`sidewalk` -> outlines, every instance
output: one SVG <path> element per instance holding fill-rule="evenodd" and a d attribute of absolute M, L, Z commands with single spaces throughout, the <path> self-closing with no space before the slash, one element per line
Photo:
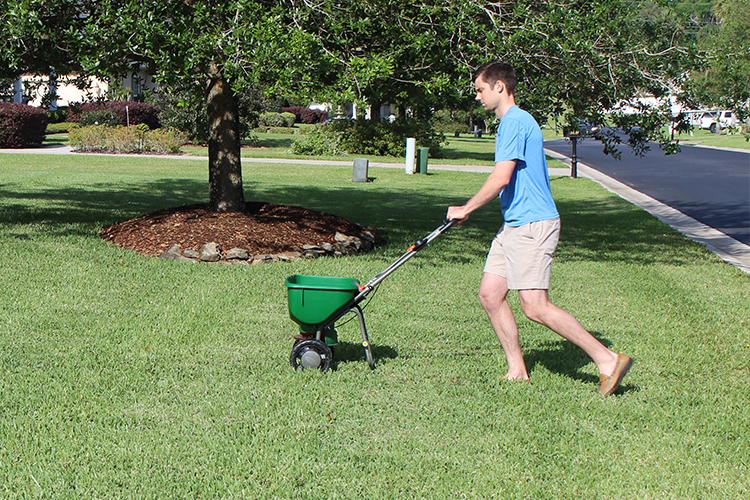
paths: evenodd
<path fill-rule="evenodd" d="M 242 157 L 242 163 L 305 164 L 318 165 L 353 166 L 353 159 L 343 160 L 322 160 L 300 159 L 266 158 L 258 158 Z M 35 148 L 0 149 L 0 153 L 21 154 L 56 154 L 60 155 L 75 154 L 70 146 L 58 145 Z M 429 164 L 428 170 L 456 171 L 480 173 L 491 173 L 494 167 L 490 166 L 435 164 Z M 149 158 L 155 158 L 179 160 L 193 160 L 208 161 L 208 156 L 176 155 L 148 155 Z M 382 168 L 405 169 L 404 163 L 376 162 L 370 161 L 368 167 Z M 81 153 L 87 155 L 130 157 L 135 155 L 129 154 Z M 550 169 L 550 175 L 569 175 L 569 169 L 561 169 Z"/>
<path fill-rule="evenodd" d="M 723 260 L 750 274 L 750 247 L 711 227 L 704 224 L 650 197 L 631 188 L 583 163 L 578 162 L 578 175 L 593 180 L 609 191 L 636 205 L 689 238 L 705 246 Z M 243 157 L 242 163 L 266 163 L 352 166 L 352 160 L 316 160 L 294 159 L 251 158 Z M 37 148 L 13 149 L 0 149 L 0 153 L 31 154 L 74 154 L 69 146 L 60 145 Z M 428 170 L 473 172 L 478 173 L 491 173 L 493 166 L 444 165 L 429 165 Z M 150 158 L 158 158 L 207 161 L 206 156 L 170 155 L 149 155 Z M 369 162 L 369 167 L 382 168 L 405 169 L 404 165 L 397 163 Z M 547 155 L 569 165 L 570 158 L 550 150 L 545 150 Z M 570 168 L 553 168 L 548 170 L 550 175 L 570 175 Z M 134 155 L 100 155 L 105 156 L 114 156 L 129 157 Z M 87 153 L 87 155 L 99 155 L 96 153 Z"/>

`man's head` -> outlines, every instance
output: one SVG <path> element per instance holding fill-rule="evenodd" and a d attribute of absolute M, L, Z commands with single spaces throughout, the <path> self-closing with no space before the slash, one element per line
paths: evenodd
<path fill-rule="evenodd" d="M 505 86 L 509 95 L 514 95 L 517 82 L 516 74 L 512 66 L 508 63 L 496 61 L 492 61 L 479 66 L 475 72 L 472 79 L 474 83 L 480 78 L 489 84 L 493 86 L 500 80 Z"/>
<path fill-rule="evenodd" d="M 477 69 L 473 76 L 473 81 L 477 92 L 476 99 L 482 103 L 486 110 L 495 112 L 501 118 L 509 107 L 515 103 L 514 94 L 517 82 L 515 72 L 509 64 L 501 62 L 494 61 L 489 63 L 484 64 Z"/>

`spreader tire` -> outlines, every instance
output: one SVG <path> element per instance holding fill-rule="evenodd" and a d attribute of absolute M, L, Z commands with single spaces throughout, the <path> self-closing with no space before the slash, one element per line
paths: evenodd
<path fill-rule="evenodd" d="M 312 369 L 320 369 L 322 373 L 326 372 L 330 367 L 333 357 L 331 349 L 322 342 L 317 340 L 304 340 L 295 344 L 290 355 L 290 365 L 297 370 Z"/>

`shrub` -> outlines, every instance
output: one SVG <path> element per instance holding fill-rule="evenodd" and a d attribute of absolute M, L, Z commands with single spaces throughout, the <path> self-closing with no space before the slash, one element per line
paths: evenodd
<path fill-rule="evenodd" d="M 79 123 L 80 126 L 102 125 L 109 126 L 113 126 L 120 125 L 120 120 L 112 111 L 105 109 L 101 109 L 82 113 L 81 112 Z"/>
<path fill-rule="evenodd" d="M 310 127 L 306 134 L 296 136 L 292 143 L 292 153 L 298 155 L 321 156 L 343 156 L 348 153 L 341 147 L 341 135 L 330 126 L 326 125 L 319 125 L 314 127 Z"/>
<path fill-rule="evenodd" d="M 66 121 L 68 117 L 68 106 L 60 106 L 56 110 L 48 112 L 49 122 L 50 124 L 55 123 L 61 123 Z"/>
<path fill-rule="evenodd" d="M 187 136 L 183 133 L 175 129 L 165 128 L 162 128 L 149 131 L 147 134 L 147 146 L 149 151 L 176 153 L 178 153 L 183 145 L 187 142 Z"/>
<path fill-rule="evenodd" d="M 270 127 L 266 129 L 263 130 L 267 133 L 276 134 L 295 134 L 297 130 L 296 128 L 290 127 Z"/>
<path fill-rule="evenodd" d="M 293 106 L 289 107 L 282 107 L 282 112 L 288 112 L 295 115 L 297 123 L 310 124 L 315 124 L 324 122 L 327 118 L 327 114 L 325 111 L 315 110 L 299 106 Z"/>
<path fill-rule="evenodd" d="M 304 124 L 313 124 L 322 123 L 327 120 L 327 112 L 319 110 L 314 110 L 307 108 L 302 108 L 300 113 L 300 117 L 299 121 Z"/>
<path fill-rule="evenodd" d="M 48 120 L 47 112 L 42 108 L 37 108 L 19 103 L 14 103 L 0 102 L 0 147 L 9 148 L 18 148 L 34 144 L 41 144 L 43 141 Z"/>
<path fill-rule="evenodd" d="M 303 108 L 300 106 L 290 106 L 288 107 L 282 107 L 281 109 L 282 113 L 290 113 L 295 115 L 296 122 L 301 122 L 301 112 Z"/>
<path fill-rule="evenodd" d="M 431 121 L 436 131 L 445 134 L 453 135 L 455 132 L 464 133 L 471 133 L 470 118 L 469 112 L 463 111 L 437 110 L 433 115 Z"/>
<path fill-rule="evenodd" d="M 75 126 L 75 124 L 68 122 L 62 122 L 58 123 L 49 123 L 46 128 L 46 133 L 47 135 L 51 134 L 66 133 L 70 130 L 71 126 Z"/>
<path fill-rule="evenodd" d="M 175 129 L 167 128 L 152 130 L 144 123 L 129 127 L 117 126 L 113 127 L 98 125 L 71 128 L 69 135 L 69 142 L 74 149 L 84 152 L 137 153 L 145 152 L 166 153 L 174 153 L 179 152 L 180 148 L 187 140 L 186 135 Z"/>
<path fill-rule="evenodd" d="M 281 113 L 271 112 L 267 112 L 260 115 L 258 121 L 258 125 L 261 127 L 284 127 L 289 126 L 287 123 L 287 119 Z"/>
<path fill-rule="evenodd" d="M 287 127 L 294 127 L 294 125 L 296 121 L 296 117 L 293 113 L 283 112 L 282 111 L 281 115 L 284 119 L 286 128 Z"/>
<path fill-rule="evenodd" d="M 68 122 L 80 122 L 84 115 L 93 112 L 98 112 L 104 110 L 111 112 L 118 120 L 117 124 L 125 126 L 129 123 L 131 125 L 146 124 L 150 129 L 154 129 L 160 126 L 159 118 L 160 108 L 154 105 L 146 103 L 134 101 L 108 101 L 104 102 L 93 102 L 69 106 Z"/>
<path fill-rule="evenodd" d="M 407 137 L 416 137 L 418 147 L 429 147 L 429 155 L 435 159 L 442 155 L 441 143 L 445 141 L 445 137 L 440 133 L 435 131 L 430 123 L 416 118 L 398 118 L 394 122 L 367 120 L 361 118 L 356 120 L 334 120 L 330 126 L 332 130 L 340 135 L 341 147 L 350 154 L 378 155 L 395 157 L 404 156 Z"/>

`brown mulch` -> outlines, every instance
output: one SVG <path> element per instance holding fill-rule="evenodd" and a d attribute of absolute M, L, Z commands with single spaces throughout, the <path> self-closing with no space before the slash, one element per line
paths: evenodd
<path fill-rule="evenodd" d="M 177 243 L 183 249 L 199 250 L 204 244 L 214 242 L 224 251 L 234 248 L 247 249 L 252 255 L 275 254 L 301 248 L 305 245 L 333 244 L 336 232 L 358 237 L 366 229 L 338 216 L 292 206 L 282 206 L 269 203 L 248 202 L 244 213 L 221 213 L 209 211 L 207 204 L 197 204 L 163 209 L 102 229 L 99 234 L 102 238 L 125 248 L 147 256 L 158 256 Z"/>

